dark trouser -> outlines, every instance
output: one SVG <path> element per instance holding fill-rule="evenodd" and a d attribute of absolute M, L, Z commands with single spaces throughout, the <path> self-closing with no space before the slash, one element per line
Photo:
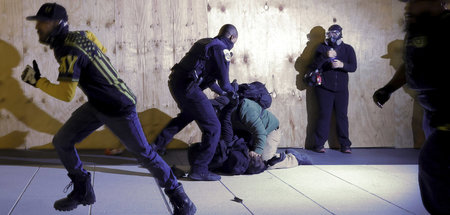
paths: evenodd
<path fill-rule="evenodd" d="M 174 135 L 183 129 L 186 125 L 195 120 L 202 133 L 202 140 L 198 147 L 198 152 L 191 165 L 192 171 L 197 172 L 204 172 L 208 170 L 208 165 L 211 161 L 216 149 L 220 136 L 220 123 L 214 109 L 211 104 L 208 98 L 198 86 L 194 84 L 189 86 L 190 82 L 183 77 L 178 77 L 175 75 L 171 75 L 171 79 L 169 81 L 169 85 L 172 95 L 181 111 L 176 117 L 172 119 L 169 123 L 158 136 L 155 141 L 158 148 L 164 148 L 172 139 Z"/>
<path fill-rule="evenodd" d="M 112 117 L 104 114 L 98 111 L 89 103 L 85 103 L 74 112 L 70 118 L 61 128 L 53 138 L 53 144 L 63 164 L 70 174 L 77 175 L 84 175 L 88 173 L 84 170 L 76 149 L 74 145 L 82 140 L 102 125 L 106 125 L 120 140 L 130 152 L 134 153 L 141 165 L 149 170 L 153 176 L 157 179 L 159 186 L 163 187 L 170 190 L 174 189 L 178 186 L 178 182 L 170 168 L 165 162 L 152 148 L 147 141 L 138 117 L 135 111 L 125 116 L 117 117 Z"/>
<path fill-rule="evenodd" d="M 450 214 L 450 131 L 444 131 L 435 129 L 428 125 L 424 125 L 424 130 L 432 133 L 427 134 L 427 139 L 421 150 L 419 158 L 419 182 L 422 201 L 426 209 L 432 214 Z M 430 114 L 426 114 L 425 117 L 428 123 Z"/>
<path fill-rule="evenodd" d="M 335 111 L 336 119 L 336 123 L 338 139 L 341 147 L 351 147 L 351 142 L 349 139 L 349 126 L 347 114 L 348 110 L 349 95 L 348 88 L 344 90 L 335 92 L 319 87 L 314 87 L 317 98 L 319 111 L 319 115 L 314 135 L 315 141 L 315 147 L 318 149 L 323 148 L 324 144 L 328 139 L 330 127 L 330 123 L 332 115 L 333 110 Z"/>

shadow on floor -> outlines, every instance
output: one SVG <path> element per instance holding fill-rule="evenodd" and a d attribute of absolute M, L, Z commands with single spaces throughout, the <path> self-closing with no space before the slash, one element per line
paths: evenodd
<path fill-rule="evenodd" d="M 420 150 L 416 149 L 373 148 L 354 148 L 352 154 L 344 154 L 337 150 L 327 149 L 326 153 L 317 153 L 309 150 L 301 149 L 295 149 L 308 155 L 313 160 L 313 164 L 318 165 L 412 165 L 418 164 L 418 158 Z M 59 158 L 54 150 L 0 150 L 0 165 L 28 165 L 32 166 L 41 165 L 61 165 Z M 105 155 L 103 150 L 79 150 L 80 157 L 84 164 L 89 165 L 138 165 L 136 160 L 131 153 L 126 151 L 120 155 L 115 156 Z M 162 158 L 170 165 L 188 165 L 188 162 L 186 149 L 172 149 Z M 282 148 L 277 151 L 283 151 L 287 148 Z"/>

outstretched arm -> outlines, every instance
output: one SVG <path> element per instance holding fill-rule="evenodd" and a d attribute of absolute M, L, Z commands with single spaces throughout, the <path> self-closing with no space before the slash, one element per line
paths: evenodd
<path fill-rule="evenodd" d="M 217 80 L 219 85 L 222 90 L 228 93 L 234 93 L 233 87 L 231 86 L 229 78 L 229 64 L 230 60 L 229 57 L 225 56 L 223 49 L 214 46 L 213 50 L 213 54 L 214 62 L 216 62 L 216 67 L 218 68 L 217 75 Z"/>
<path fill-rule="evenodd" d="M 405 71 L 406 73 L 405 64 L 402 64 L 388 83 L 383 87 L 375 91 L 374 95 L 373 96 L 373 100 L 378 107 L 382 108 L 382 107 L 389 99 L 391 94 L 401 87 L 405 84 L 406 84 L 406 78 Z"/>

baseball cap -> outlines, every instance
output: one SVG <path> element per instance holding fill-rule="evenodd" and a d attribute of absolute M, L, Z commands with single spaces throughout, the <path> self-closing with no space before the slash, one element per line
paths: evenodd
<path fill-rule="evenodd" d="M 26 17 L 26 20 L 31 20 L 29 21 L 36 20 L 42 21 L 59 20 L 68 20 L 68 17 L 66 11 L 64 7 L 56 3 L 44 3 L 40 8 L 35 16 L 30 16 Z"/>
<path fill-rule="evenodd" d="M 404 42 L 403 40 L 398 40 L 398 39 L 389 43 L 387 47 L 387 52 L 385 55 L 381 56 L 381 58 L 388 59 L 390 59 L 396 56 L 402 56 L 403 52 Z"/>

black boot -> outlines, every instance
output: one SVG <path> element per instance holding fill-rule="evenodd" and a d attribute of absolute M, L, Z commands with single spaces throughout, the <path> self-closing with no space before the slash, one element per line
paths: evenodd
<path fill-rule="evenodd" d="M 93 188 L 91 184 L 91 174 L 89 173 L 83 176 L 68 174 L 69 178 L 72 180 L 66 189 L 73 185 L 73 189 L 71 193 L 66 197 L 56 201 L 54 204 L 54 209 L 61 211 L 69 211 L 75 209 L 78 205 L 83 204 L 84 206 L 93 204 L 96 200 Z"/>
<path fill-rule="evenodd" d="M 178 187 L 173 190 L 165 190 L 166 195 L 168 196 L 173 208 L 173 214 L 176 215 L 191 215 L 195 214 L 196 210 L 196 206 L 194 204 L 185 193 L 181 183 L 180 183 Z"/>

